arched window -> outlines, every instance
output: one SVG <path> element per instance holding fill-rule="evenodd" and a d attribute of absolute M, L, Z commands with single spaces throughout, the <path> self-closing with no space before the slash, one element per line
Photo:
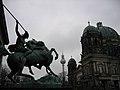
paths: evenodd
<path fill-rule="evenodd" d="M 97 38 L 94 39 L 94 43 L 97 47 L 98 43 Z"/>

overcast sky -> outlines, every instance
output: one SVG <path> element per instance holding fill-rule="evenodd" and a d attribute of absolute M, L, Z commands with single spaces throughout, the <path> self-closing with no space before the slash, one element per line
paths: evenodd
<path fill-rule="evenodd" d="M 53 60 L 52 64 L 51 62 L 51 67 L 54 72 L 58 74 L 62 71 L 60 61 L 62 52 L 64 53 L 66 61 L 65 68 L 66 72 L 67 70 L 67 65 L 68 61 L 71 57 L 72 56 L 76 61 L 78 65 L 79 60 L 80 62 L 81 45 L 80 41 L 84 28 L 89 24 L 87 23 L 89 20 L 91 25 L 96 26 L 96 23 L 100 21 L 103 22 L 103 25 L 108 26 L 114 29 L 120 34 L 120 0 L 3 0 L 3 2 L 6 6 L 14 15 L 23 26 L 29 33 L 30 35 L 29 40 L 33 38 L 37 40 L 41 40 L 45 42 L 46 45 L 49 49 L 53 47 L 56 49 L 59 54 L 59 58 L 57 61 Z M 10 43 L 11 44 L 15 43 L 16 39 L 15 29 L 15 21 L 5 9 L 6 20 Z M 45 69 L 44 68 L 40 71 L 37 69 L 33 68 L 35 75 L 36 80 L 42 76 L 46 75 Z M 27 72 L 28 69 L 24 69 L 24 73 L 28 73 Z M 23 33 L 23 30 L 19 27 L 20 32 Z"/>

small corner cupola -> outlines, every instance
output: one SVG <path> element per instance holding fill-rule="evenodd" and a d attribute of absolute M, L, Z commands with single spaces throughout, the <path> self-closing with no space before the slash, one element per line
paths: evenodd
<path fill-rule="evenodd" d="M 68 67 L 74 68 L 72 69 L 75 70 L 77 65 L 75 60 L 71 55 L 71 57 L 68 62 Z"/>
<path fill-rule="evenodd" d="M 102 22 L 98 22 L 97 24 L 97 28 L 102 27 L 102 25 L 103 27 Z"/>

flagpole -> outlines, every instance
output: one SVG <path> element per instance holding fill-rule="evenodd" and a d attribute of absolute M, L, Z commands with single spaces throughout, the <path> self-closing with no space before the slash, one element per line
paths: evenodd
<path fill-rule="evenodd" d="M 26 30 L 25 29 L 21 24 L 16 18 L 5 5 L 3 3 L 3 6 L 10 14 L 14 19 L 18 21 L 18 23 L 22 28 L 25 32 Z"/>

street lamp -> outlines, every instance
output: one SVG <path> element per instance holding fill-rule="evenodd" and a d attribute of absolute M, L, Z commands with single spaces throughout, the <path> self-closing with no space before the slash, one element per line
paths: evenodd
<path fill-rule="evenodd" d="M 62 81 L 63 87 L 65 83 L 65 76 L 64 69 L 64 65 L 66 62 L 65 58 L 64 57 L 63 53 L 62 53 L 60 62 L 62 65 L 62 70 L 63 74 L 62 79 L 63 77 Z"/>

